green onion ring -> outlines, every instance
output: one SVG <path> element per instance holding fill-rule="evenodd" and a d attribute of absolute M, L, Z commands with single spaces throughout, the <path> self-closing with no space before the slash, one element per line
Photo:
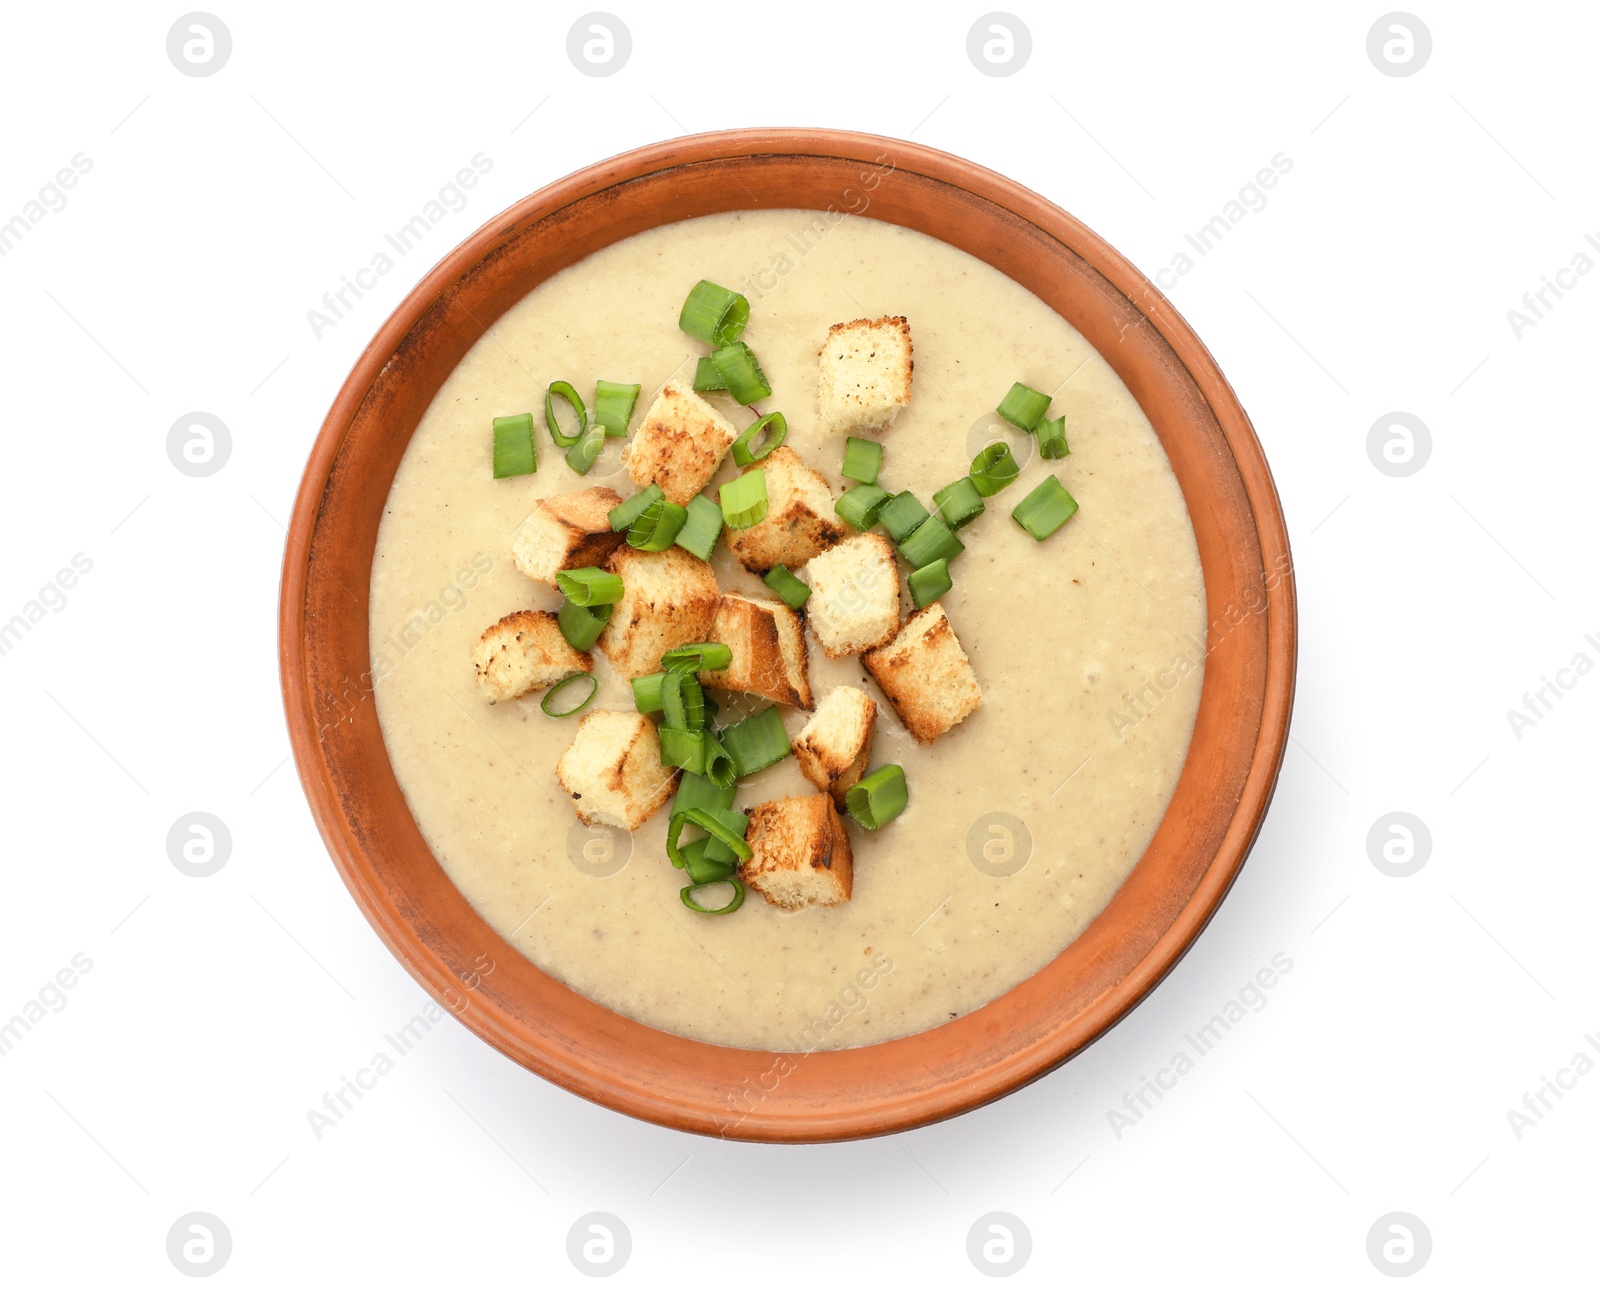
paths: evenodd
<path fill-rule="evenodd" d="M 623 581 L 619 575 L 594 567 L 587 567 L 578 569 L 557 571 L 557 587 L 573 604 L 586 607 L 603 604 L 613 604 L 621 600 L 624 593 Z"/>
<path fill-rule="evenodd" d="M 690 292 L 680 312 L 679 328 L 699 340 L 714 346 L 725 346 L 737 341 L 748 322 L 751 307 L 746 297 L 707 280 L 700 280 Z"/>
<path fill-rule="evenodd" d="M 690 910 L 699 913 L 711 915 L 724 915 L 733 913 L 742 905 L 745 893 L 744 885 L 737 879 L 732 877 L 703 884 L 692 884 L 681 889 L 680 896 L 683 903 Z M 715 886 L 720 883 L 729 884 L 734 890 L 734 895 L 728 903 L 720 907 L 707 907 L 700 904 L 692 894 L 697 893 L 704 888 Z"/>
<path fill-rule="evenodd" d="M 569 674 L 555 683 L 547 692 L 541 702 L 541 708 L 549 717 L 564 718 L 574 716 L 583 711 L 593 699 L 599 688 L 599 683 L 592 673 L 579 671 Z M 574 706 L 557 711 L 551 707 L 551 703 L 561 691 L 581 679 L 587 679 L 590 683 L 590 688 L 582 700 Z"/>
<path fill-rule="evenodd" d="M 493 418 L 493 476 L 498 479 L 535 473 L 537 469 L 537 456 L 533 433 L 533 421 L 531 412 L 512 416 Z"/>
<path fill-rule="evenodd" d="M 661 667 L 667 671 L 681 671 L 693 673 L 722 671 L 732 663 L 732 650 L 728 645 L 718 642 L 705 642 L 681 645 L 665 652 L 661 658 Z"/>
<path fill-rule="evenodd" d="M 732 453 L 736 466 L 747 467 L 764 458 L 784 443 L 787 436 L 787 422 L 782 412 L 773 412 L 760 417 L 737 437 L 732 446 Z"/>
<path fill-rule="evenodd" d="M 607 514 L 613 532 L 620 532 L 629 530 L 634 521 L 653 503 L 664 499 L 664 492 L 658 484 L 651 484 L 648 488 L 628 498 Z"/>
<path fill-rule="evenodd" d="M 894 763 L 880 768 L 848 788 L 846 792 L 846 805 L 848 813 L 864 828 L 875 831 L 903 812 L 908 800 L 905 777 L 902 768 Z"/>
<path fill-rule="evenodd" d="M 663 499 L 651 503 L 633 522 L 628 531 L 627 540 L 629 545 L 639 550 L 654 552 L 664 551 L 671 546 L 687 520 L 687 509 Z"/>

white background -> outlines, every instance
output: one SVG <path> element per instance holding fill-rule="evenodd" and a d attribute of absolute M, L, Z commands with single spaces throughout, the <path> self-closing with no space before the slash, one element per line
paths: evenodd
<path fill-rule="evenodd" d="M 577 6 L 217 4 L 234 49 L 215 76 L 181 76 L 165 53 L 177 6 L 11 7 L 0 42 L 4 221 L 81 152 L 93 168 L 0 262 L 6 461 L 0 620 L 20 611 L 80 551 L 94 566 L 1 662 L 8 813 L 0 1020 L 82 951 L 94 966 L 0 1062 L 4 1279 L 12 1287 L 184 1285 L 165 1254 L 166 1231 L 186 1211 L 220 1216 L 234 1243 L 216 1286 L 588 1286 L 564 1253 L 568 1226 L 589 1210 L 620 1216 L 634 1240 L 618 1285 L 986 1285 L 964 1252 L 972 1221 L 1005 1210 L 1030 1227 L 1034 1252 L 1013 1285 L 1379 1286 L 1365 1237 L 1380 1214 L 1409 1211 L 1433 1234 L 1419 1286 L 1526 1286 L 1590 1269 L 1600 1073 L 1590 1073 L 1519 1140 L 1506 1115 L 1600 1030 L 1593 964 L 1595 675 L 1517 739 L 1505 714 L 1600 634 L 1594 560 L 1596 274 L 1517 339 L 1505 315 L 1597 235 L 1593 6 L 1430 5 L 1433 56 L 1415 76 L 1380 75 L 1365 52 L 1378 4 L 1022 5 L 1034 52 L 1015 76 L 981 76 L 965 51 L 980 5 L 620 5 L 633 55 L 615 76 L 582 76 L 565 53 Z M 1290 520 L 1302 608 L 1298 704 L 1277 800 L 1238 885 L 1191 953 L 1131 1018 L 1063 1069 L 992 1107 L 893 1139 L 800 1149 L 721 1143 L 640 1124 L 545 1085 L 452 1023 L 436 1029 L 336 1128 L 315 1139 L 305 1115 L 424 1001 L 357 912 L 324 854 L 287 755 L 273 639 L 284 521 L 315 430 L 356 355 L 412 282 L 479 223 L 532 190 L 599 158 L 687 131 L 755 124 L 832 125 L 910 138 L 975 159 L 1059 201 L 1153 275 L 1278 152 L 1294 162 L 1277 189 L 1169 292 L 1231 377 L 1265 444 Z M 479 151 L 494 165 L 469 202 L 320 340 L 305 315 Z M 1279 951 L 1295 965 L 1246 1021 L 1120 1140 L 1106 1116 Z M 191 810 L 219 815 L 234 839 L 222 872 L 197 880 L 168 863 L 166 831 Z M 225 469 L 190 479 L 167 460 L 168 427 L 194 409 L 220 416 L 233 436 Z M 1422 471 L 1392 479 L 1368 461 L 1368 428 L 1395 409 L 1423 419 L 1434 445 Z M 1420 873 L 1396 879 L 1368 859 L 1368 827 L 1396 809 L 1426 821 L 1434 847 Z"/>

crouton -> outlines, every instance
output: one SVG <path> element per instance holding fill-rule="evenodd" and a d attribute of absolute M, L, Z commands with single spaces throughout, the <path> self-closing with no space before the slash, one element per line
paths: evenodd
<path fill-rule="evenodd" d="M 745 471 L 764 470 L 768 499 L 768 512 L 761 522 L 744 529 L 727 528 L 723 535 L 738 560 L 753 573 L 764 574 L 780 563 L 795 570 L 842 538 L 848 530 L 834 511 L 834 498 L 825 477 L 808 467 L 789 447 L 780 447 Z"/>
<path fill-rule="evenodd" d="M 833 325 L 819 354 L 818 409 L 825 427 L 838 434 L 887 429 L 910 400 L 913 363 L 910 330 L 905 317 L 882 317 L 875 320 L 858 319 L 853 322 Z"/>
<path fill-rule="evenodd" d="M 930 743 L 978 708 L 983 697 L 971 665 L 946 616 L 942 604 L 935 602 L 910 617 L 889 644 L 866 654 L 861 660 L 890 701 L 901 721 L 920 743 Z"/>
<path fill-rule="evenodd" d="M 702 672 L 699 679 L 703 685 L 762 697 L 777 702 L 810 709 L 814 701 L 808 679 L 805 636 L 797 615 L 782 602 L 752 599 L 744 596 L 724 593 L 718 603 L 708 640 L 724 643 L 732 649 L 732 662 L 727 670 Z"/>
<path fill-rule="evenodd" d="M 624 591 L 598 641 L 599 648 L 621 674 L 629 679 L 658 671 L 662 654 L 682 644 L 709 640 L 720 593 L 714 574 L 707 564 L 677 546 L 661 552 L 646 552 L 624 545 L 613 554 L 608 567 L 623 578 Z"/>
<path fill-rule="evenodd" d="M 516 699 L 534 691 L 545 689 L 574 671 L 593 672 L 592 655 L 575 650 L 562 635 L 555 614 L 547 611 L 520 611 L 504 617 L 481 635 L 473 654 L 476 675 L 491 704 Z"/>
<path fill-rule="evenodd" d="M 754 854 L 740 866 L 739 878 L 772 904 L 791 911 L 810 905 L 832 905 L 848 901 L 852 892 L 853 860 L 849 838 L 828 794 L 820 793 L 812 796 L 781 798 L 758 805 L 750 812 L 746 841 Z"/>
<path fill-rule="evenodd" d="M 688 385 L 669 380 L 653 402 L 628 449 L 626 463 L 630 478 L 641 489 L 658 483 L 669 502 L 685 506 L 711 479 L 738 434 L 732 424 Z"/>
<path fill-rule="evenodd" d="M 633 831 L 659 809 L 673 793 L 679 769 L 661 766 L 659 741 L 655 724 L 639 712 L 597 711 L 581 717 L 574 740 L 557 764 L 557 781 L 571 797 L 578 817 L 585 825 L 601 825 Z"/>
<path fill-rule="evenodd" d="M 793 750 L 802 773 L 819 788 L 829 793 L 838 808 L 844 810 L 847 789 L 861 779 L 868 764 L 877 707 L 874 701 L 861 690 L 851 686 L 839 686 L 826 696 L 793 743 Z"/>
<path fill-rule="evenodd" d="M 899 626 L 900 580 L 893 547 L 883 535 L 868 532 L 847 539 L 814 558 L 804 571 L 812 592 L 806 603 L 808 623 L 829 658 L 838 658 L 876 648 L 892 640 Z"/>
<path fill-rule="evenodd" d="M 541 501 L 514 534 L 512 556 L 519 570 L 532 579 L 554 586 L 558 571 L 602 565 L 626 536 L 611 529 L 609 514 L 623 499 L 609 487 L 598 486 L 548 499 Z"/>

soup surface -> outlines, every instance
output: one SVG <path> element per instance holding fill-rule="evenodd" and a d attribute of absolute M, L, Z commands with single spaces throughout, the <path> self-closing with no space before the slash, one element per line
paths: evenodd
<path fill-rule="evenodd" d="M 602 1005 L 657 1028 L 720 1044 L 789 1052 L 857 1046 L 924 1030 L 977 1008 L 1033 974 L 1085 930 L 1141 857 L 1172 795 L 1190 740 L 1201 688 L 1205 602 L 1197 548 L 1181 491 L 1148 420 L 1107 363 L 1043 301 L 975 258 L 927 236 L 877 221 L 790 210 L 716 216 L 665 226 L 602 250 L 536 288 L 493 326 L 446 381 L 415 433 L 394 482 L 377 542 L 369 606 L 376 703 L 388 752 L 415 819 L 442 868 L 487 922 L 541 968 Z M 675 326 L 686 292 L 703 277 L 747 293 L 752 307 L 745 339 L 759 355 L 796 452 L 840 492 L 843 441 L 817 424 L 817 353 L 830 324 L 888 314 L 908 317 L 916 358 L 912 400 L 888 432 L 880 483 L 928 499 L 994 437 L 992 411 L 1014 380 L 1054 394 L 1051 416 L 1066 415 L 1070 457 L 1045 463 L 1014 433 L 1022 475 L 968 528 L 943 604 L 983 688 L 981 708 L 930 746 L 915 744 L 856 658 L 828 660 L 812 640 L 809 675 L 818 700 L 837 684 L 861 685 L 880 705 L 871 765 L 902 764 L 911 794 L 907 811 L 876 834 L 847 821 L 856 858 L 852 901 L 787 914 L 752 893 L 732 916 L 697 916 L 678 900 L 684 877 L 665 857 L 665 808 L 632 835 L 580 825 L 554 774 L 577 724 L 542 714 L 538 696 L 489 706 L 474 679 L 471 652 L 481 631 L 515 609 L 556 609 L 560 595 L 520 574 L 509 555 L 512 536 L 537 499 L 598 484 L 633 493 L 614 440 L 586 479 L 572 473 L 542 427 L 545 386 L 566 379 L 589 401 L 596 378 L 643 384 L 633 427 L 669 376 L 690 380 L 703 347 Z M 498 481 L 491 476 L 491 417 L 534 410 L 540 467 L 535 475 Z M 1059 532 L 1037 544 L 1009 516 L 1047 470 L 1054 470 L 1082 508 Z M 737 807 L 815 790 L 789 757 L 741 787 Z M 630 688 L 597 651 L 598 694 L 590 709 L 633 709 Z M 712 563 L 723 589 L 771 597 L 719 544 Z M 711 395 L 737 428 L 752 414 Z M 783 710 L 792 739 L 807 714 Z M 729 457 L 715 482 L 737 474 Z"/>

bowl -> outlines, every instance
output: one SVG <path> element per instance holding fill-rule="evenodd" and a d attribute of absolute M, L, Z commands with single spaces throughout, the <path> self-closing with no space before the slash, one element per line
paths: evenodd
<path fill-rule="evenodd" d="M 839 1140 L 903 1130 L 955 1115 L 1002 1096 L 1060 1065 L 1126 1015 L 1191 947 L 1239 872 L 1269 804 L 1285 746 L 1294 686 L 1297 611 L 1286 529 L 1273 481 L 1247 416 L 1210 354 L 1162 294 L 1124 258 L 1078 221 L 1027 188 L 960 158 L 904 141 L 832 130 L 758 129 L 691 136 L 635 150 L 562 179 L 496 216 L 445 257 L 402 302 L 361 356 L 333 403 L 311 453 L 289 525 L 280 608 L 280 672 L 293 753 L 316 822 L 346 886 L 383 941 L 430 995 L 488 1043 L 553 1083 L 610 1108 L 676 1129 L 737 1139 L 790 1142 Z M 604 246 L 659 224 L 726 211 L 786 207 L 861 211 L 956 245 L 1025 285 L 1080 331 L 1106 358 L 1151 420 L 1182 487 L 1197 538 L 1211 623 L 1196 729 L 1176 790 L 1146 854 L 1089 929 L 1035 975 L 978 1010 L 911 1037 L 781 1061 L 771 1053 L 711 1045 L 654 1029 L 599 1006 L 543 972 L 491 930 L 444 875 L 412 818 L 387 756 L 372 695 L 367 592 L 379 520 L 403 451 L 438 387 L 491 323 L 544 279 Z M 497 965 L 490 976 L 473 972 L 485 954 Z"/>

